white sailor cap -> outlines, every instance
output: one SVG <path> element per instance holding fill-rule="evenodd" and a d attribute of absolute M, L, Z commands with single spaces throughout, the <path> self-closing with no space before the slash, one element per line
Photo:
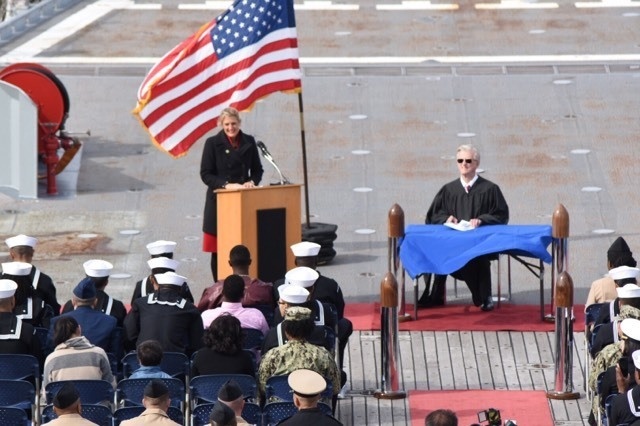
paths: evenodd
<path fill-rule="evenodd" d="M 109 276 L 114 266 L 109 262 L 104 260 L 98 259 L 93 259 L 85 262 L 83 265 L 84 270 L 87 276 L 96 278 L 107 277 Z"/>
<path fill-rule="evenodd" d="M 304 257 L 317 256 L 320 250 L 321 245 L 312 242 L 305 241 L 298 243 L 289 246 L 295 257 Z"/>
<path fill-rule="evenodd" d="M 617 280 L 631 278 L 637 278 L 640 274 L 640 269 L 635 267 L 623 266 L 622 266 L 609 270 L 608 274 L 612 279 Z"/>
<path fill-rule="evenodd" d="M 618 298 L 628 299 L 629 298 L 640 298 L 640 286 L 635 284 L 629 283 L 621 287 L 616 288 Z"/>
<path fill-rule="evenodd" d="M 628 318 L 621 321 L 620 325 L 620 329 L 623 335 L 623 339 L 628 338 L 640 342 L 640 320 L 632 318 Z"/>
<path fill-rule="evenodd" d="M 637 350 L 632 353 L 632 357 L 635 368 L 640 370 L 640 350 Z"/>
<path fill-rule="evenodd" d="M 9 262 L 7 263 L 2 263 L 2 270 L 4 274 L 16 276 L 28 276 L 32 268 L 31 264 L 23 262 Z"/>
<path fill-rule="evenodd" d="M 8 238 L 5 241 L 6 245 L 11 248 L 18 246 L 28 246 L 34 248 L 37 243 L 37 239 L 23 234 L 21 234 L 16 236 Z"/>
<path fill-rule="evenodd" d="M 156 255 L 166 253 L 173 253 L 175 248 L 178 244 L 176 242 L 163 240 L 159 240 L 148 244 L 147 243 L 146 247 L 150 255 Z"/>
<path fill-rule="evenodd" d="M 175 272 L 180 263 L 179 261 L 172 259 L 164 257 L 158 257 L 156 258 L 148 259 L 147 263 L 150 269 L 162 268 L 169 269 Z"/>
<path fill-rule="evenodd" d="M 310 294 L 308 290 L 302 286 L 290 284 L 285 284 L 278 287 L 279 297 L 284 301 L 288 303 L 295 304 L 300 304 L 305 303 L 308 299 Z"/>
<path fill-rule="evenodd" d="M 285 282 L 291 284 L 298 285 L 307 288 L 312 286 L 318 278 L 319 276 L 318 272 L 311 268 L 307 267 L 297 267 L 285 273 Z"/>
<path fill-rule="evenodd" d="M 304 397 L 312 397 L 318 395 L 324 391 L 327 385 L 325 379 L 318 373 L 314 371 L 306 369 L 298 369 L 289 374 L 288 379 L 288 383 L 292 390 L 297 394 Z"/>
<path fill-rule="evenodd" d="M 7 298 L 12 297 L 17 289 L 17 285 L 14 281 L 7 279 L 0 279 L 0 299 L 4 299 Z"/>
<path fill-rule="evenodd" d="M 159 285 L 171 285 L 182 286 L 185 281 L 186 283 L 186 277 L 181 276 L 173 272 L 167 272 L 162 274 L 156 274 L 155 277 Z"/>

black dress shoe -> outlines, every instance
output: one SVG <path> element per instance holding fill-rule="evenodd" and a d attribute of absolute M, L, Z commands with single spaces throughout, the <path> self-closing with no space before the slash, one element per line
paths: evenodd
<path fill-rule="evenodd" d="M 433 300 L 430 298 L 420 298 L 417 304 L 419 308 L 429 308 L 433 307 L 442 306 L 446 303 L 443 299 L 437 300 Z"/>
<path fill-rule="evenodd" d="M 491 311 L 494 309 L 494 305 L 491 296 L 489 296 L 481 306 L 481 310 L 486 312 Z"/>

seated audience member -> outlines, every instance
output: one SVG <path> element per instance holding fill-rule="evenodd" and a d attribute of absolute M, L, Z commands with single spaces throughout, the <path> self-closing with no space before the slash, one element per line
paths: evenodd
<path fill-rule="evenodd" d="M 628 318 L 640 319 L 640 287 L 635 284 L 626 284 L 625 286 L 617 288 L 620 312 L 611 323 L 603 324 L 599 329 L 593 340 L 590 350 L 593 359 L 601 349 L 606 346 L 618 341 L 618 329 L 621 321 Z"/>
<path fill-rule="evenodd" d="M 245 291 L 241 304 L 247 307 L 258 305 L 274 306 L 273 289 L 273 285 L 249 276 L 249 268 L 252 262 L 249 250 L 245 245 L 237 245 L 232 248 L 229 255 L 229 265 L 231 266 L 233 274 L 241 276 L 245 284 Z M 222 303 L 222 295 L 223 281 L 220 280 L 204 290 L 198 306 L 200 312 L 210 309 L 220 307 Z"/>
<path fill-rule="evenodd" d="M 65 383 L 59 390 L 53 398 L 53 410 L 57 417 L 46 425 L 57 426 L 97 426 L 96 424 L 85 419 L 81 416 L 82 410 L 80 396 L 75 386 L 71 383 Z"/>
<path fill-rule="evenodd" d="M 640 407 L 640 372 L 640 351 L 634 351 L 632 355 L 633 369 L 630 369 L 627 377 L 623 377 L 620 367 L 616 367 L 616 378 L 618 395 L 613 398 L 611 409 L 611 415 L 608 419 L 608 424 L 613 425 L 626 424 L 630 424 L 640 419 L 638 411 L 638 407 Z"/>
<path fill-rule="evenodd" d="M 322 412 L 318 406 L 321 397 L 321 393 L 326 389 L 326 381 L 321 375 L 314 371 L 306 369 L 300 369 L 289 373 L 288 380 L 289 385 L 293 391 L 293 401 L 298 410 L 296 414 L 280 422 L 279 425 L 286 426 L 308 425 L 321 426 L 328 426 L 343 425 L 332 416 Z"/>
<path fill-rule="evenodd" d="M 215 319 L 205 331 L 203 338 L 204 347 L 197 352 L 192 363 L 192 376 L 216 374 L 244 374 L 255 376 L 254 362 L 250 353 L 242 349 L 243 337 L 243 331 L 239 320 L 230 314 L 223 314 Z"/>
<path fill-rule="evenodd" d="M 264 335 L 270 329 L 262 312 L 256 308 L 244 307 L 241 302 L 244 296 L 245 286 L 243 278 L 238 275 L 230 275 L 225 279 L 222 292 L 223 300 L 221 307 L 207 310 L 202 313 L 203 324 L 205 328 L 209 326 L 213 320 L 224 313 L 232 315 L 239 319 L 243 328 L 250 328 L 260 330 Z"/>
<path fill-rule="evenodd" d="M 117 319 L 94 308 L 97 301 L 97 292 L 94 281 L 89 278 L 85 278 L 79 282 L 73 290 L 72 297 L 72 302 L 74 310 L 62 315 L 73 317 L 78 323 L 83 331 L 84 335 L 91 344 L 101 347 L 106 352 L 110 352 L 118 356 L 122 354 L 122 342 L 119 334 L 116 329 L 117 325 Z M 48 350 L 53 350 L 53 332 L 55 324 L 60 317 L 56 317 L 52 319 L 47 339 L 49 347 Z"/>
<path fill-rule="evenodd" d="M 431 412 L 426 416 L 425 421 L 425 426 L 458 426 L 458 420 L 456 415 L 453 411 L 449 410 L 440 409 Z"/>
<path fill-rule="evenodd" d="M 145 297 L 156 291 L 157 287 L 154 277 L 155 275 L 167 272 L 175 272 L 180 262 L 173 260 L 174 250 L 178 243 L 171 241 L 160 240 L 150 243 L 146 246 L 151 258 L 147 263 L 151 270 L 151 274 L 145 278 L 137 282 L 132 296 L 131 305 L 136 298 Z M 185 280 L 182 286 L 181 292 L 181 296 L 185 299 L 193 303 L 194 299 L 191 293 L 188 285 Z"/>
<path fill-rule="evenodd" d="M 244 396 L 240 387 L 234 380 L 229 380 L 219 389 L 217 397 L 219 402 L 229 407 L 234 412 L 236 423 L 239 425 L 250 424 L 242 417 L 242 413 L 245 403 Z"/>
<path fill-rule="evenodd" d="M 617 287 L 622 287 L 627 284 L 637 284 L 637 279 L 640 274 L 640 268 L 622 266 L 621 267 L 615 268 L 609 271 L 609 274 L 614 281 Z M 600 313 L 593 326 L 594 327 L 600 324 L 608 323 L 619 314 L 619 302 L 617 297 L 609 303 L 608 309 L 601 309 Z"/>
<path fill-rule="evenodd" d="M 60 313 L 60 306 L 57 301 L 56 292 L 56 288 L 51 277 L 40 271 L 33 263 L 33 259 L 37 242 L 36 238 L 22 234 L 6 239 L 5 242 L 9 249 L 9 254 L 12 261 L 28 263 L 32 266 L 28 276 L 36 293 L 45 303 L 51 307 L 54 317 Z"/>
<path fill-rule="evenodd" d="M 236 426 L 238 425 L 235 413 L 231 408 L 224 404 L 215 404 L 211 412 L 210 416 L 211 426 Z"/>
<path fill-rule="evenodd" d="M 169 426 L 181 426 L 180 424 L 173 421 L 167 416 L 167 411 L 171 401 L 168 387 L 162 380 L 156 379 L 152 379 L 146 386 L 144 390 L 143 404 L 145 409 L 138 417 L 121 422 L 120 426 L 142 426 L 150 424 Z"/>
<path fill-rule="evenodd" d="M 260 363 L 258 375 L 259 392 L 263 397 L 267 379 L 276 375 L 285 375 L 302 368 L 311 369 L 331 381 L 334 397 L 338 394 L 341 388 L 341 379 L 339 370 L 331 354 L 324 348 L 312 344 L 306 341 L 314 329 L 314 323 L 309 308 L 293 307 L 286 310 L 283 328 L 288 341 L 284 345 L 272 349 L 264 355 Z"/>
<path fill-rule="evenodd" d="M 172 272 L 166 272 L 155 276 L 158 283 L 158 290 L 145 298 L 139 298 L 135 300 L 124 322 L 124 333 L 127 347 L 135 348 L 140 343 L 147 340 L 157 340 L 165 352 L 181 352 L 189 356 L 201 347 L 203 330 L 202 321 L 199 311 L 193 304 L 181 296 L 181 288 L 186 278 Z"/>
<path fill-rule="evenodd" d="M 37 358 L 42 369 L 44 357 L 39 339 L 35 334 L 34 328 L 31 324 L 24 322 L 13 313 L 15 302 L 14 295 L 18 286 L 14 281 L 6 279 L 0 279 L 0 337 L 0 353 L 5 354 L 22 354 L 31 355 Z"/>
<path fill-rule="evenodd" d="M 590 305 L 596 303 L 610 302 L 617 297 L 616 290 L 616 284 L 607 272 L 603 277 L 592 282 L 585 305 L 585 309 Z M 633 256 L 631 251 L 624 238 L 618 237 L 611 245 L 607 252 L 607 267 L 608 271 L 621 266 L 636 267 L 637 263 Z"/>
<path fill-rule="evenodd" d="M 633 352 L 640 349 L 640 320 L 634 319 L 625 319 L 620 324 L 620 339 L 618 343 L 610 344 L 601 350 L 593 362 L 588 377 L 588 385 L 594 395 L 592 399 L 592 409 L 589 420 L 590 424 L 595 424 L 595 416 L 604 404 L 604 400 L 598 392 L 597 379 L 601 372 L 605 372 L 602 380 L 602 384 L 601 388 L 608 389 L 616 384 L 615 373 L 615 369 L 618 362 L 623 356 L 630 357 Z"/>
<path fill-rule="evenodd" d="M 94 283 L 96 288 L 96 302 L 94 309 L 98 310 L 105 314 L 110 315 L 116 318 L 118 327 L 122 326 L 125 317 L 127 313 L 125 306 L 120 300 L 115 299 L 106 293 L 105 289 L 109 282 L 109 277 L 113 269 L 113 265 L 107 261 L 99 259 L 93 259 L 84 262 L 83 267 L 86 277 L 90 278 Z M 70 312 L 74 309 L 71 299 L 65 303 L 62 309 L 62 313 L 66 313 Z"/>
<path fill-rule="evenodd" d="M 317 307 L 316 303 L 309 301 L 309 292 L 302 286 L 290 284 L 286 284 L 279 287 L 280 300 L 278 302 L 279 315 L 284 318 L 286 310 L 290 307 L 296 306 L 307 307 Z M 262 350 L 262 354 L 264 354 L 274 347 L 281 346 L 286 343 L 287 339 L 282 326 L 282 321 L 269 330 L 263 342 Z M 331 348 L 327 340 L 325 326 L 316 324 L 312 333 L 308 340 L 309 342 L 322 347 L 328 350 Z"/>
<path fill-rule="evenodd" d="M 81 329 L 74 317 L 62 316 L 56 322 L 54 332 L 54 340 L 55 348 L 53 352 L 47 356 L 44 365 L 42 384 L 43 396 L 46 385 L 50 382 L 69 380 L 104 380 L 110 383 L 115 387 L 116 381 L 112 373 L 108 357 L 103 349 L 91 344 L 81 333 Z"/>
<path fill-rule="evenodd" d="M 128 378 L 132 379 L 145 378 L 171 378 L 170 375 L 161 370 L 160 366 L 163 356 L 163 349 L 159 342 L 152 340 L 148 340 L 140 343 L 136 349 L 137 357 L 140 367 L 131 374 Z"/>
<path fill-rule="evenodd" d="M 14 296 L 15 300 L 14 314 L 19 317 L 24 321 L 36 327 L 48 328 L 50 324 L 50 320 L 54 315 L 53 309 L 43 301 L 34 289 L 32 280 L 29 275 L 32 269 L 32 265 L 24 262 L 10 262 L 8 263 L 2 263 L 2 273 L 0 279 L 8 279 L 17 283 L 17 288 Z"/>

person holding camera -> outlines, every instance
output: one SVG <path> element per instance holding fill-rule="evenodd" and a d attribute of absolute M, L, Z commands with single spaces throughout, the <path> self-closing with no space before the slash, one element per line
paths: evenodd
<path fill-rule="evenodd" d="M 640 407 L 640 377 L 640 350 L 634 351 L 631 358 L 634 366 L 633 371 L 627 371 L 626 376 L 619 363 L 616 367 L 616 381 L 619 394 L 613 398 L 610 418 L 608 420 L 608 424 L 612 425 L 625 424 L 631 424 L 637 421 L 640 422 L 640 412 L 637 407 Z"/>

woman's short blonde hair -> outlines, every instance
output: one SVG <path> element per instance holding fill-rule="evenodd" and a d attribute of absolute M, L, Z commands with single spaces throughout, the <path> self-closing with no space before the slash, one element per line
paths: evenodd
<path fill-rule="evenodd" d="M 237 123 L 241 123 L 241 120 L 240 115 L 238 110 L 232 107 L 228 107 L 224 109 L 223 109 L 218 118 L 218 126 L 221 126 L 224 119 L 228 117 L 233 118 L 234 118 L 239 122 Z"/>

